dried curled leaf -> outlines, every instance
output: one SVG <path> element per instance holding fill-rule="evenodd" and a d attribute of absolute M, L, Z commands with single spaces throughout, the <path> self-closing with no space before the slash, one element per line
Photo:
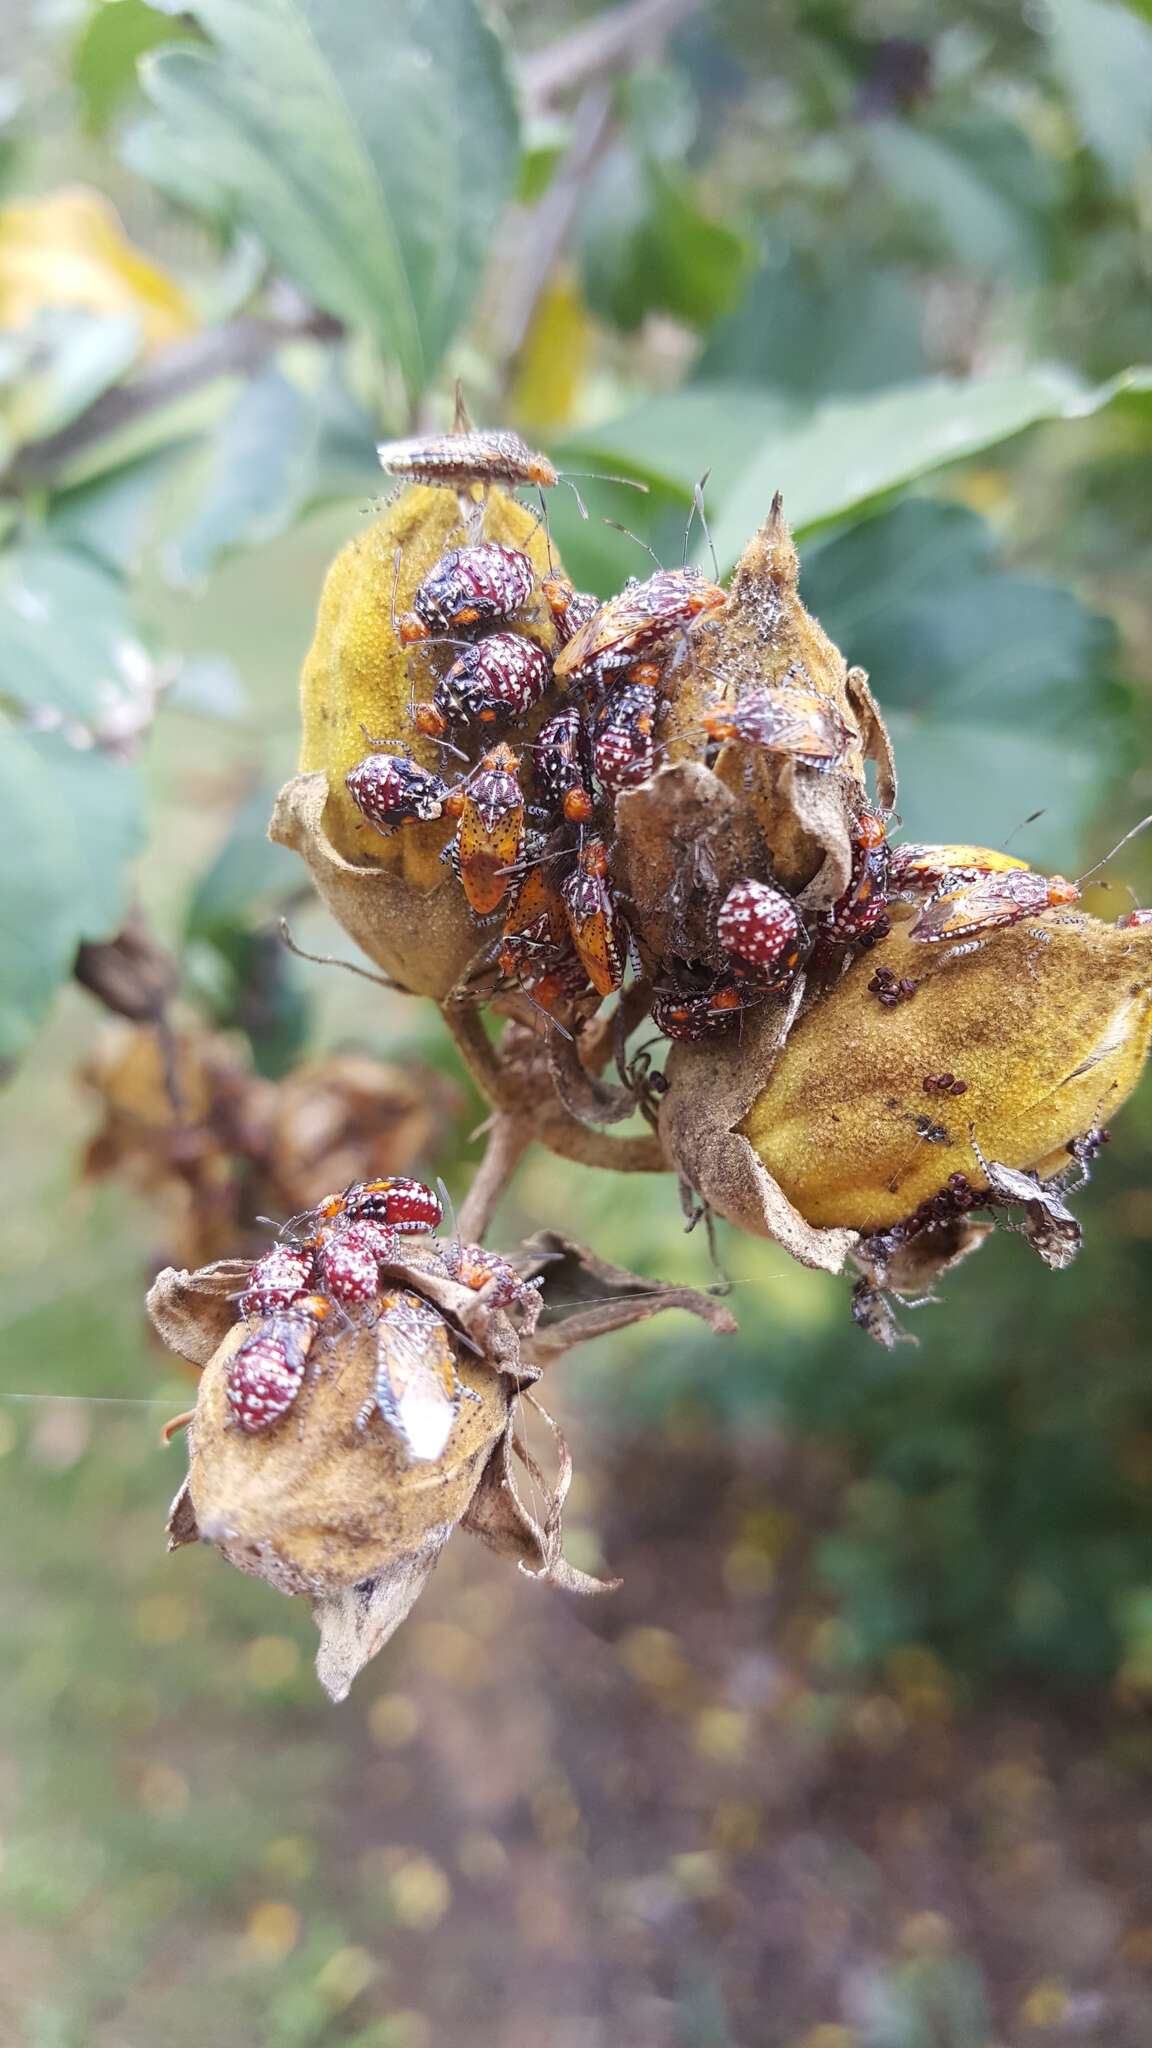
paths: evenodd
<path fill-rule="evenodd" d="M 269 827 L 269 838 L 298 852 L 306 862 L 318 892 L 335 919 L 362 950 L 400 988 L 443 1001 L 464 980 L 491 946 L 477 926 L 458 884 L 437 861 L 431 866 L 429 882 L 417 884 L 385 865 L 346 859 L 327 834 L 332 807 L 328 775 L 317 772 L 294 777 L 279 793 Z M 399 838 L 406 844 L 411 830 L 436 831 L 438 827 L 408 828 Z M 383 849 L 395 842 L 380 840 Z"/>
<path fill-rule="evenodd" d="M 670 1085 L 661 1107 L 660 1128 L 663 1144 L 683 1183 L 716 1212 L 749 1233 L 772 1238 L 804 1265 L 838 1273 L 857 1242 L 853 1229 L 815 1227 L 766 1168 L 741 1127 L 770 1074 L 785 1039 L 794 1005 L 780 1000 L 747 1015 L 739 1036 L 723 1043 L 676 1047 L 666 1069 Z"/>
<path fill-rule="evenodd" d="M 987 1184 L 975 1143 L 988 1159 L 1048 1176 L 1069 1164 L 1067 1144 L 1108 1119 L 1136 1085 L 1152 1032 L 1152 929 L 1120 930 L 1081 913 L 1051 912 L 992 934 L 972 953 L 925 945 L 898 929 L 804 1014 L 739 1119 L 742 1134 L 789 1200 L 813 1226 L 875 1232 L 901 1222 L 960 1171 L 978 1188 Z M 878 962 L 918 984 L 912 1001 L 885 1008 L 867 990 Z M 924 1082 L 946 1074 L 963 1085 L 955 1096 L 926 1093 Z"/>
<path fill-rule="evenodd" d="M 252 1262 L 245 1259 L 223 1259 L 193 1272 L 166 1267 L 157 1277 L 146 1295 L 146 1308 L 161 1339 L 176 1355 L 197 1366 L 206 1367 L 233 1330 L 237 1319 L 237 1299 L 247 1282 Z"/>
<path fill-rule="evenodd" d="M 604 1261 L 556 1231 L 542 1229 L 525 1243 L 516 1257 L 516 1266 L 527 1278 L 539 1273 L 543 1281 L 542 1319 L 528 1347 L 532 1362 L 542 1367 L 571 1348 L 675 1308 L 699 1317 L 716 1334 L 731 1334 L 738 1328 L 734 1316 L 715 1296 L 690 1288 L 654 1281 Z"/>
<path fill-rule="evenodd" d="M 572 1478 L 572 1461 L 565 1438 L 552 1417 L 533 1396 L 524 1397 L 552 1433 L 557 1455 L 557 1476 L 550 1482 L 515 1428 L 511 1424 L 491 1457 L 464 1519 L 464 1526 L 499 1554 L 511 1557 L 528 1575 L 572 1593 L 596 1594 L 617 1590 L 621 1580 L 601 1581 L 571 1565 L 561 1554 L 562 1512 Z M 518 1459 L 533 1481 L 533 1498 L 544 1503 L 544 1520 L 533 1514 L 521 1495 L 515 1474 Z"/>

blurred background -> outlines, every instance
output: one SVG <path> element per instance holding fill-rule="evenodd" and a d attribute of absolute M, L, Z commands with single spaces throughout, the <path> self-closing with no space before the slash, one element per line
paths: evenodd
<path fill-rule="evenodd" d="M 1152 2037 L 1152 1095 L 1127 1108 L 1080 1207 L 1087 1248 L 1060 1276 L 1004 1232 L 915 1321 L 921 1346 L 882 1353 L 849 1323 L 846 1287 L 722 1231 L 741 1336 L 720 1346 L 671 1319 L 574 1357 L 549 1389 L 577 1455 L 567 1550 L 624 1587 L 587 1605 L 534 1585 L 458 1535 L 408 1624 L 337 1709 L 314 1682 L 309 1613 L 196 1549 L 166 1559 L 162 1524 L 185 1459 L 158 1431 L 191 1387 L 144 1327 L 142 1291 L 155 1269 L 252 1247 L 257 1214 L 284 1215 L 371 1164 L 443 1174 L 459 1199 L 477 1155 L 478 1107 L 429 1009 L 285 952 L 278 917 L 314 952 L 351 952 L 263 824 L 295 754 L 295 689 L 327 560 L 379 502 L 374 438 L 447 418 L 457 375 L 480 422 L 515 424 L 569 466 L 643 478 L 648 497 L 589 484 L 589 523 L 557 492 L 552 526 L 575 582 L 607 592 L 647 560 L 606 514 L 676 562 L 698 476 L 725 569 L 781 488 L 801 542 L 804 594 L 890 713 L 910 833 L 1000 843 L 1074 875 L 1152 805 L 1148 546 L 1152 533 L 1152 12 L 1142 0 L 1054 0 L 1019 11 L 972 0 L 642 0 L 603 9 L 566 0 L 265 0 L 150 6 L 143 0 L 0 0 L 0 1058 L 4 1063 L 0 1428 L 4 1674 L 0 1692 L 0 2039 L 16 2048 L 618 2048 L 1146 2048 Z M 672 1184 L 609 1178 L 541 1155 L 526 1161 L 492 1241 L 550 1223 L 649 1274 L 709 1284 L 706 1246 L 684 1233 Z M 1091 901 L 1108 918 L 1152 892 L 1152 850 L 1137 842 Z"/>

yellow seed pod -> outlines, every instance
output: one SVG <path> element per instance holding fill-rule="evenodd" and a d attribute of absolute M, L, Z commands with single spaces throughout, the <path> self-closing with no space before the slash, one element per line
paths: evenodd
<path fill-rule="evenodd" d="M 415 759 L 429 769 L 442 770 L 446 758 L 439 748 L 411 732 L 410 713 L 412 699 L 430 695 L 437 675 L 425 649 L 400 645 L 392 625 L 393 583 L 397 615 L 408 609 L 416 588 L 446 550 L 467 542 L 454 492 L 439 488 L 412 487 L 403 491 L 379 520 L 345 546 L 331 566 L 322 591 L 315 636 L 301 675 L 301 773 L 324 771 L 330 789 L 323 823 L 332 846 L 345 860 L 400 872 L 420 889 L 433 890 L 445 880 L 439 855 L 452 830 L 448 822 L 412 823 L 385 839 L 367 823 L 347 792 L 344 777 L 370 750 L 366 732 L 396 752 L 407 742 Z M 485 514 L 482 538 L 524 551 L 542 577 L 549 570 L 548 540 L 536 514 L 503 492 L 491 492 Z M 517 627 L 552 645 L 545 607 L 535 616 L 517 620 Z"/>
<path fill-rule="evenodd" d="M 899 929 L 875 952 L 865 955 L 797 1024 L 739 1127 L 764 1166 L 808 1224 L 873 1232 L 900 1222 L 960 1171 L 976 1186 L 985 1184 L 972 1139 L 987 1159 L 1047 1176 L 1068 1165 L 1067 1144 L 1109 1118 L 1138 1080 L 1152 1034 L 1152 929 L 1121 930 L 1080 913 L 1052 912 L 991 934 L 969 955 L 923 944 Z M 867 987 L 879 963 L 919 984 L 912 1000 L 883 1007 Z M 955 1093 L 924 1086 L 947 1076 L 964 1087 Z"/>
<path fill-rule="evenodd" d="M 412 730 L 412 700 L 432 694 L 438 672 L 459 650 L 406 647 L 399 642 L 392 619 L 409 607 L 417 586 L 446 550 L 467 542 L 455 494 L 446 489 L 410 487 L 369 529 L 344 547 L 327 573 L 313 642 L 301 676 L 301 773 L 281 791 L 269 828 L 271 838 L 300 852 L 326 905 L 367 956 L 404 988 L 442 1001 L 460 985 L 486 946 L 458 883 L 439 858 L 454 829 L 450 821 L 411 822 L 387 837 L 367 823 L 347 791 L 345 776 L 379 741 L 384 751 L 409 751 L 424 768 L 443 770 L 444 753 Z M 557 566 L 543 528 L 532 511 L 503 492 L 489 493 L 482 535 L 528 554 L 540 577 Z M 555 634 L 542 600 L 535 611 L 516 620 L 516 628 L 551 649 Z M 548 711 L 543 705 L 526 725 L 528 737 Z"/>

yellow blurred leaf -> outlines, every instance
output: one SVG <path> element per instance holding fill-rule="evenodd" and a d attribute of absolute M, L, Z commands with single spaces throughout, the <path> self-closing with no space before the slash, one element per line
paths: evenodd
<path fill-rule="evenodd" d="M 539 299 L 523 348 L 511 397 L 510 411 L 523 425 L 542 432 L 563 427 L 571 421 L 587 369 L 592 340 L 592 325 L 577 282 L 570 273 L 561 273 L 547 287 Z"/>
<path fill-rule="evenodd" d="M 166 271 L 139 252 L 125 234 L 116 212 L 98 193 L 78 187 L 0 208 L 0 327 L 19 328 L 48 307 L 73 307 L 110 315 L 132 314 L 138 319 L 147 349 L 158 348 L 187 334 L 198 324 L 191 304 L 179 285 Z"/>

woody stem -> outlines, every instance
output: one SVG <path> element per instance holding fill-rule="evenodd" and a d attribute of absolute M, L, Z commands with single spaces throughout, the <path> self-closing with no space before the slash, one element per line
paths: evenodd
<path fill-rule="evenodd" d="M 461 1238 L 471 1241 L 482 1241 L 499 1202 L 533 1136 L 531 1125 L 526 1120 L 497 1112 L 489 1130 L 485 1152 L 459 1212 L 457 1225 Z"/>
<path fill-rule="evenodd" d="M 528 1128 L 531 1137 L 559 1156 L 584 1165 L 626 1172 L 667 1172 L 668 1163 L 655 1132 L 629 1137 L 614 1137 L 580 1123 L 549 1093 L 542 1093 L 540 1074 L 530 1076 L 526 1085 L 507 1069 L 488 1037 L 477 1009 L 472 1004 L 445 1003 L 442 1013 L 462 1059 L 477 1088 L 501 1115 Z"/>

